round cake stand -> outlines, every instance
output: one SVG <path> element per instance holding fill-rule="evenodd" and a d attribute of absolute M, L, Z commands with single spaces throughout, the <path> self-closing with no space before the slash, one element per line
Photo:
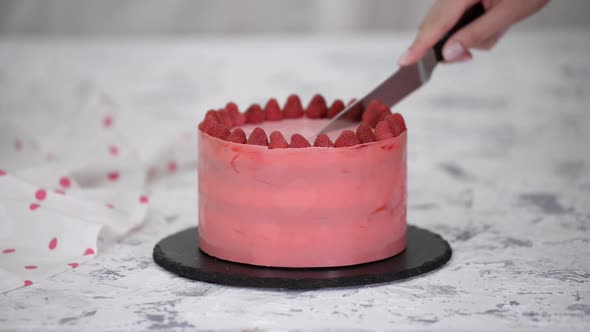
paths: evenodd
<path fill-rule="evenodd" d="M 449 244 L 439 235 L 424 229 L 409 225 L 407 229 L 407 248 L 401 253 L 393 257 L 375 262 L 345 267 L 323 268 L 283 268 L 265 267 L 236 263 L 218 259 L 199 250 L 198 235 L 198 227 L 193 227 L 167 237 L 163 239 L 154 247 L 153 254 L 154 261 L 163 268 L 182 277 L 194 280 L 218 284 L 242 287 L 285 289 L 313 289 L 360 286 L 372 284 L 389 282 L 418 276 L 440 268 L 451 258 L 452 250 Z"/>

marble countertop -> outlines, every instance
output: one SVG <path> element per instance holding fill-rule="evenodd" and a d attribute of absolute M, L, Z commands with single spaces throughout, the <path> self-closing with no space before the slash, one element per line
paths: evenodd
<path fill-rule="evenodd" d="M 145 225 L 116 243 L 103 244 L 98 257 L 76 268 L 29 287 L 0 295 L 0 330 L 118 331 L 161 330 L 267 330 L 290 329 L 315 330 L 341 329 L 358 330 L 581 330 L 590 330 L 590 99 L 590 30 L 549 32 L 513 32 L 491 53 L 477 53 L 475 62 L 437 68 L 430 83 L 395 109 L 406 116 L 409 129 L 409 175 L 408 222 L 443 234 L 455 251 L 450 263 L 438 271 L 406 281 L 365 287 L 314 291 L 279 291 L 235 288 L 190 281 L 171 275 L 154 264 L 151 257 L 153 245 L 162 237 L 197 223 L 195 168 L 189 168 L 152 184 L 152 207 Z M 4 99 L 0 113 L 1 118 L 42 119 L 62 110 L 68 92 L 85 81 L 102 87 L 128 107 L 129 115 L 154 119 L 154 127 L 144 129 L 145 136 L 199 120 L 207 109 L 231 99 L 243 104 L 298 92 L 307 97 L 318 91 L 331 98 L 361 95 L 395 69 L 396 57 L 412 39 L 410 34 L 340 37 L 276 37 L 241 39 L 209 38 L 149 41 L 44 41 L 0 40 L 0 90 L 27 101 L 28 106 L 17 111 Z M 59 88 L 45 94 L 45 86 L 34 86 L 34 77 L 54 76 Z"/>

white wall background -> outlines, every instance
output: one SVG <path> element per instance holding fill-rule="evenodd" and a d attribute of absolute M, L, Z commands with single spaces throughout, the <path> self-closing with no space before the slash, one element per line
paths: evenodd
<path fill-rule="evenodd" d="M 429 0 L 223 0 L 0 0 L 0 35 L 84 36 L 93 35 L 154 35 L 200 34 L 289 33 L 341 33 L 369 30 L 415 29 L 431 4 Z M 522 27 L 590 27 L 590 0 L 554 0 L 542 12 L 524 23 Z"/>

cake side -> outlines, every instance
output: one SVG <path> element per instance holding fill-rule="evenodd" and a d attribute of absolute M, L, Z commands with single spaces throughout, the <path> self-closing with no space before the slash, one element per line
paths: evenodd
<path fill-rule="evenodd" d="M 270 149 L 266 147 L 229 142 L 199 131 L 199 232 L 201 249 L 212 256 L 227 260 L 255 265 L 285 267 L 322 267 L 351 265 L 375 261 L 393 256 L 405 249 L 406 233 L 406 160 L 407 130 L 398 136 L 370 143 L 338 148 Z"/>

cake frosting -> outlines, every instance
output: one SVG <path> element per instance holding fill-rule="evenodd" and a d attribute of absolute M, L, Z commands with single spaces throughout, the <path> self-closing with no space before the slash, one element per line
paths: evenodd
<path fill-rule="evenodd" d="M 385 259 L 404 251 L 406 243 L 406 154 L 407 132 L 402 121 L 403 130 L 395 135 L 387 135 L 370 142 L 338 147 L 270 148 L 264 145 L 247 144 L 228 141 L 228 131 L 215 130 L 201 124 L 199 132 L 199 239 L 200 249 L 211 256 L 235 262 L 264 266 L 297 268 L 347 266 Z M 313 119 L 303 117 L 251 124 L 233 120 L 232 125 L 234 131 L 239 127 L 250 138 L 258 127 L 264 133 L 277 131 L 288 137 L 299 134 L 312 142 L 315 134 L 329 120 L 325 118 Z M 330 140 L 338 142 L 339 137 L 355 128 L 328 134 Z M 379 122 L 387 123 L 383 113 Z M 218 116 L 218 122 L 223 123 L 222 116 Z M 374 120 L 372 126 L 378 127 Z"/>

